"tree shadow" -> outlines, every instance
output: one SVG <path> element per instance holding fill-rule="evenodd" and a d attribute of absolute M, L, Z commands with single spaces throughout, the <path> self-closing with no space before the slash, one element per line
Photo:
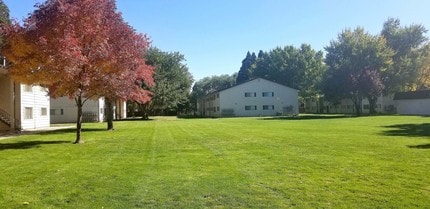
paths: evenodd
<path fill-rule="evenodd" d="M 357 116 L 341 114 L 337 115 L 329 114 L 331 115 L 307 115 L 289 116 L 277 116 L 273 117 L 259 118 L 259 120 L 315 120 L 332 119 L 351 118 L 355 117 Z"/>
<path fill-rule="evenodd" d="M 155 120 L 151 118 L 145 119 L 141 117 L 135 117 L 133 118 L 131 117 L 129 118 L 114 120 L 115 122 L 130 121 L 150 121 Z"/>
<path fill-rule="evenodd" d="M 418 145 L 408 145 L 409 148 L 416 149 L 430 149 L 430 144 L 422 144 Z"/>
<path fill-rule="evenodd" d="M 53 130 L 37 132 L 28 132 L 28 134 L 48 135 L 55 134 L 61 134 L 76 133 L 76 128 L 66 128 L 68 129 L 63 129 Z M 108 130 L 105 128 L 83 128 L 82 131 L 82 133 L 89 132 L 103 132 Z"/>
<path fill-rule="evenodd" d="M 381 134 L 388 136 L 398 136 L 419 137 L 430 137 L 430 123 L 424 123 L 420 124 L 399 124 L 395 125 L 385 126 L 383 127 L 388 129 L 390 130 L 386 130 Z M 430 149 L 430 144 L 421 144 L 419 145 L 410 145 L 406 146 L 409 148 L 416 149 Z"/>
<path fill-rule="evenodd" d="M 23 149 L 38 148 L 42 145 L 57 144 L 70 143 L 70 141 L 43 141 L 38 140 L 34 141 L 23 141 L 12 143 L 0 143 L 0 151 L 8 150 L 13 149 Z"/>
<path fill-rule="evenodd" d="M 389 129 L 384 131 L 383 130 L 383 134 L 389 136 L 401 136 L 422 137 L 429 137 L 430 135 L 430 123 L 423 123 L 421 124 L 399 124 L 387 126 L 383 127 Z"/>

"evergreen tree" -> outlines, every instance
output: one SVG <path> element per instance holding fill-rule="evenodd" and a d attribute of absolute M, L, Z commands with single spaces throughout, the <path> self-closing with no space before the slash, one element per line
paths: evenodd
<path fill-rule="evenodd" d="M 306 98 L 318 94 L 319 91 L 318 86 L 320 83 L 325 67 L 323 63 L 323 53 L 320 51 L 316 51 L 307 44 L 302 44 L 299 48 L 292 46 L 278 47 L 268 52 L 259 51 L 257 60 L 254 65 L 252 65 L 250 72 L 250 78 L 260 77 L 300 90 L 299 96 L 302 98 Z"/>
<path fill-rule="evenodd" d="M 0 0 L 0 25 L 6 24 L 10 24 L 10 21 L 9 10 L 5 3 L 4 4 L 3 0 Z M 0 35 L 0 45 L 2 45 L 4 41 L 3 39 L 3 35 Z"/>
<path fill-rule="evenodd" d="M 254 52 L 252 54 L 248 51 L 246 56 L 244 60 L 242 61 L 242 65 L 238 73 L 238 75 L 236 79 L 236 84 L 244 83 L 245 82 L 249 80 L 250 80 L 249 74 L 252 67 L 256 63 L 257 59 L 257 58 Z"/>

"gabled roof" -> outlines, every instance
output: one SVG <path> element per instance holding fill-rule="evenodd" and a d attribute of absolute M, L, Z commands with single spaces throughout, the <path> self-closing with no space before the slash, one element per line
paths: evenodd
<path fill-rule="evenodd" d="M 230 87 L 226 88 L 211 92 L 206 95 L 208 95 L 224 91 L 228 89 L 230 89 L 241 85 L 255 80 L 260 79 L 268 81 L 276 84 L 290 88 L 294 90 L 295 90 L 299 91 L 298 90 L 282 84 L 272 81 L 269 80 L 264 78 L 259 77 L 255 78 L 254 78 L 245 82 L 244 82 L 237 84 L 234 85 Z"/>
<path fill-rule="evenodd" d="M 424 90 L 420 91 L 416 91 L 404 92 L 399 92 L 395 94 L 393 100 L 404 100 L 421 99 L 430 99 L 430 90 Z"/>

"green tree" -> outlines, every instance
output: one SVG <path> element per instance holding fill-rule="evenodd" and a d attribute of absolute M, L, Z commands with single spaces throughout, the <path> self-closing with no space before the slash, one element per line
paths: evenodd
<path fill-rule="evenodd" d="M 255 66 L 251 69 L 251 78 L 262 77 L 296 89 L 300 90 L 299 97 L 304 98 L 309 96 L 313 96 L 319 92 L 318 86 L 321 80 L 325 69 L 323 53 L 320 51 L 313 50 L 309 44 L 303 44 L 298 48 L 293 46 L 279 47 L 276 48 L 267 53 L 261 51 L 259 52 Z"/>
<path fill-rule="evenodd" d="M 185 60 L 184 56 L 178 52 L 165 52 L 152 46 L 150 49 L 146 51 L 145 58 L 148 64 L 154 67 L 154 78 L 155 86 L 149 89 L 153 94 L 152 100 L 148 103 L 141 105 L 141 109 L 145 118 L 150 114 L 155 115 L 161 115 L 170 114 L 174 112 L 175 114 L 182 109 L 188 101 L 191 88 L 193 82 L 193 78 L 189 71 L 188 67 L 184 64 Z"/>
<path fill-rule="evenodd" d="M 3 1 L 4 0 L 0 0 L 0 25 L 9 24 L 10 24 L 11 21 L 10 20 L 9 10 L 7 6 Z M 0 46 L 4 43 L 3 36 L 4 35 L 0 35 Z"/>
<path fill-rule="evenodd" d="M 419 90 L 423 90 L 430 89 L 430 44 L 427 44 L 424 49 L 424 54 L 422 60 L 422 61 L 418 70 L 418 78 L 416 84 L 416 89 Z"/>
<path fill-rule="evenodd" d="M 253 65 L 255 65 L 257 60 L 255 53 L 252 53 L 252 54 L 248 51 L 246 56 L 242 62 L 242 65 L 239 71 L 236 79 L 236 83 L 238 84 L 243 83 L 249 80 L 250 80 L 249 76 L 250 72 L 251 68 L 252 70 Z"/>
<path fill-rule="evenodd" d="M 423 59 L 425 59 L 425 49 L 424 45 L 428 39 L 425 35 L 427 31 L 423 25 L 418 24 L 414 24 L 407 26 L 401 26 L 399 19 L 390 18 L 383 24 L 383 28 L 381 34 L 386 40 L 389 47 L 394 50 L 393 61 L 393 66 L 383 74 L 385 78 L 384 82 L 386 86 L 386 92 L 390 93 L 399 91 L 416 90 L 418 81 L 420 78 L 420 70 Z"/>
<path fill-rule="evenodd" d="M 392 62 L 391 58 L 393 54 L 392 50 L 386 45 L 385 39 L 379 36 L 374 36 L 364 31 L 364 28 L 357 28 L 354 30 L 346 30 L 339 34 L 337 40 L 331 41 L 329 46 L 325 47 L 326 53 L 326 62 L 328 69 L 326 74 L 323 88 L 328 100 L 336 103 L 338 99 L 345 98 L 351 98 L 354 104 L 356 114 L 360 115 L 362 99 L 367 98 L 370 104 L 370 113 L 374 113 L 375 111 L 377 97 L 380 96 L 384 87 L 381 76 L 390 67 Z"/>

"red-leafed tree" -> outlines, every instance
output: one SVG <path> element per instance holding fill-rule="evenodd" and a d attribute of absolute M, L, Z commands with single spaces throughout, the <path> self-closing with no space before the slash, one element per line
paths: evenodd
<path fill-rule="evenodd" d="M 67 96 L 74 99 L 78 108 L 77 119 L 76 143 L 81 143 L 82 107 L 88 99 L 104 96 L 110 99 L 131 99 L 141 103 L 150 100 L 150 93 L 140 88 L 141 84 L 153 85 L 153 69 L 144 63 L 143 52 L 148 48 L 149 42 L 146 36 L 136 33 L 122 18 L 120 13 L 116 11 L 115 0 L 49 0 L 44 3 L 36 5 L 37 9 L 25 20 L 23 27 L 16 23 L 5 29 L 7 42 L 4 53 L 10 62 L 10 74 L 17 80 L 22 82 L 40 85 L 48 88 L 50 97 Z"/>

